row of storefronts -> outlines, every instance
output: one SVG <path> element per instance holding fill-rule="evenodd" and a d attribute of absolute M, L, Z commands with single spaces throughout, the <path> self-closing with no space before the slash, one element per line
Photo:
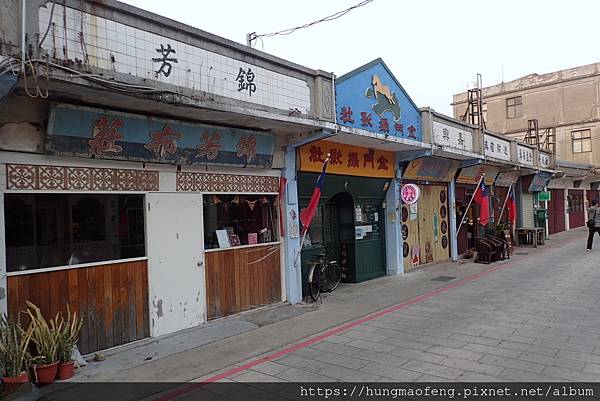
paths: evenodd
<path fill-rule="evenodd" d="M 309 263 L 325 250 L 343 266 L 343 281 L 353 283 L 405 272 L 426 264 L 458 259 L 487 230 L 509 223 L 505 206 L 509 191 L 516 198 L 518 215 L 513 228 L 547 224 L 535 218 L 537 209 L 549 209 L 548 232 L 583 226 L 585 201 L 599 196 L 588 178 L 549 180 L 557 169 L 553 155 L 426 109 L 419 109 L 380 58 L 334 80 L 331 75 L 297 66 L 249 49 L 236 50 L 232 56 L 231 43 L 218 43 L 208 51 L 198 41 L 205 33 L 178 26 L 153 39 L 178 47 L 172 37 L 188 37 L 189 53 L 210 53 L 223 85 L 205 87 L 183 77 L 191 71 L 201 77 L 207 66 L 189 61 L 189 71 L 173 67 L 171 79 L 164 68 L 155 74 L 157 88 L 182 89 L 178 99 L 114 92 L 55 74 L 47 99 L 31 99 L 22 80 L 0 96 L 0 188 L 3 212 L 0 219 L 0 310 L 15 318 L 30 300 L 49 317 L 68 306 L 85 318 L 79 347 L 85 354 L 145 338 L 168 334 L 226 316 L 273 303 L 302 301 Z M 329 161 L 317 211 L 304 240 L 298 214 L 308 203 L 326 157 Z M 99 56 L 87 67 L 117 81 L 147 82 L 146 71 L 119 71 L 119 64 L 108 70 Z M 481 226 L 478 204 L 469 203 L 481 177 L 489 188 L 490 222 Z M 96 4 L 85 19 L 106 19 L 105 25 L 131 23 L 132 15 L 119 15 Z M 212 94 L 210 103 L 184 97 L 186 90 Z M 30 11 L 44 27 L 52 17 L 43 9 Z M 550 188 L 550 201 L 542 204 L 536 195 Z M 131 32 L 145 31 L 146 19 Z M 86 47 L 92 51 L 97 44 L 91 41 Z M 256 64 L 246 63 L 248 52 Z M 39 51 L 50 54 L 46 44 Z"/>

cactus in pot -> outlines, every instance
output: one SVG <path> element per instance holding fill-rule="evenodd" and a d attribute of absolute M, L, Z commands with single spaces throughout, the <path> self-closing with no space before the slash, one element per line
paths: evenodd
<path fill-rule="evenodd" d="M 29 346 L 33 328 L 29 327 L 26 331 L 21 326 L 20 321 L 9 320 L 5 315 L 0 315 L 0 369 L 3 379 L 4 384 L 8 387 L 17 386 L 21 383 L 29 381 L 27 371 L 32 360 L 29 350 Z"/>
<path fill-rule="evenodd" d="M 28 301 L 28 308 L 27 312 L 31 320 L 30 327 L 32 331 L 31 340 L 33 344 L 34 354 L 39 363 L 33 366 L 34 381 L 40 384 L 48 384 L 53 382 L 56 378 L 58 367 L 59 357 L 58 353 L 60 336 L 64 322 L 61 321 L 59 312 L 56 314 L 55 318 L 45 319 L 40 309 L 35 305 Z"/>
<path fill-rule="evenodd" d="M 72 358 L 73 349 L 79 338 L 79 333 L 83 324 L 83 318 L 77 318 L 77 314 L 75 311 L 71 314 L 69 306 L 67 305 L 66 319 L 61 317 L 61 330 L 59 338 L 58 355 L 59 359 L 58 376 L 58 380 L 64 380 L 74 376 L 74 362 Z"/>

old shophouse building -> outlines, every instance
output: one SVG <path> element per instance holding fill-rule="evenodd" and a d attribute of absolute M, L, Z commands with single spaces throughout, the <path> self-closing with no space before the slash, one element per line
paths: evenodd
<path fill-rule="evenodd" d="M 293 258 L 284 234 L 297 239 L 298 224 L 283 217 L 298 214 L 294 187 L 295 140 L 334 131 L 332 74 L 297 65 L 114 0 L 50 2 L 31 0 L 23 11 L 19 2 L 2 2 L 2 13 L 20 22 L 1 26 L 4 35 L 0 50 L 0 147 L 2 207 L 0 253 L 0 311 L 15 317 L 28 300 L 38 304 L 48 317 L 68 304 L 85 319 L 79 348 L 85 353 L 202 324 L 208 320 L 275 302 L 299 302 L 299 277 L 285 270 Z M 286 160 L 291 160 L 291 169 L 285 170 Z"/>
<path fill-rule="evenodd" d="M 87 353 L 204 324 L 209 320 L 277 302 L 300 303 L 310 260 L 329 245 L 344 265 L 344 281 L 358 282 L 385 275 L 395 275 L 424 264 L 458 258 L 482 232 L 475 207 L 465 205 L 482 174 L 497 196 L 491 199 L 497 221 L 500 201 L 516 181 L 551 174 L 554 158 L 543 150 L 417 106 L 380 58 L 335 79 L 333 74 L 301 66 L 117 1 L 67 0 L 60 2 L 28 0 L 23 11 L 17 2 L 1 2 L 2 14 L 26 23 L 2 26 L 4 34 L 0 48 L 0 311 L 14 317 L 31 300 L 49 317 L 68 305 L 85 319 L 79 347 Z M 301 249 L 300 210 L 306 206 L 327 153 L 331 160 L 318 212 Z M 401 190 L 410 184 L 415 190 L 413 199 L 401 198 Z M 468 214 L 467 224 L 458 232 L 458 221 Z M 518 190 L 515 195 L 526 199 L 528 190 Z"/>
<path fill-rule="evenodd" d="M 585 204 L 593 198 L 598 199 L 598 172 L 595 167 L 600 165 L 600 63 L 591 64 L 544 74 L 531 74 L 514 80 L 483 88 L 481 113 L 488 129 L 538 146 L 542 149 L 555 152 L 559 174 L 549 182 L 548 188 L 551 192 L 551 200 L 549 204 L 549 232 L 552 233 L 585 225 Z M 465 115 L 468 103 L 468 92 L 453 95 L 454 117 L 459 118 Z"/>

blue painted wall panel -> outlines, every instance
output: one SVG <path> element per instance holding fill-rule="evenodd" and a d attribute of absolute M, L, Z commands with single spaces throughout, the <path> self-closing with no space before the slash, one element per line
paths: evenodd
<path fill-rule="evenodd" d="M 336 103 L 338 123 L 343 125 L 420 141 L 422 140 L 421 113 L 395 79 L 382 61 L 372 63 L 340 78 L 336 84 Z"/>

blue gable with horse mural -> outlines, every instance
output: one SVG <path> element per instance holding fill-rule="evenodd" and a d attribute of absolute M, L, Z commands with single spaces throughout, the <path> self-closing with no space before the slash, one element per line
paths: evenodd
<path fill-rule="evenodd" d="M 336 82 L 336 108 L 338 123 L 350 127 L 367 130 L 372 132 L 406 138 L 418 141 L 422 141 L 421 114 L 418 108 L 399 83 L 382 60 L 379 58 L 363 66 L 338 78 Z"/>

